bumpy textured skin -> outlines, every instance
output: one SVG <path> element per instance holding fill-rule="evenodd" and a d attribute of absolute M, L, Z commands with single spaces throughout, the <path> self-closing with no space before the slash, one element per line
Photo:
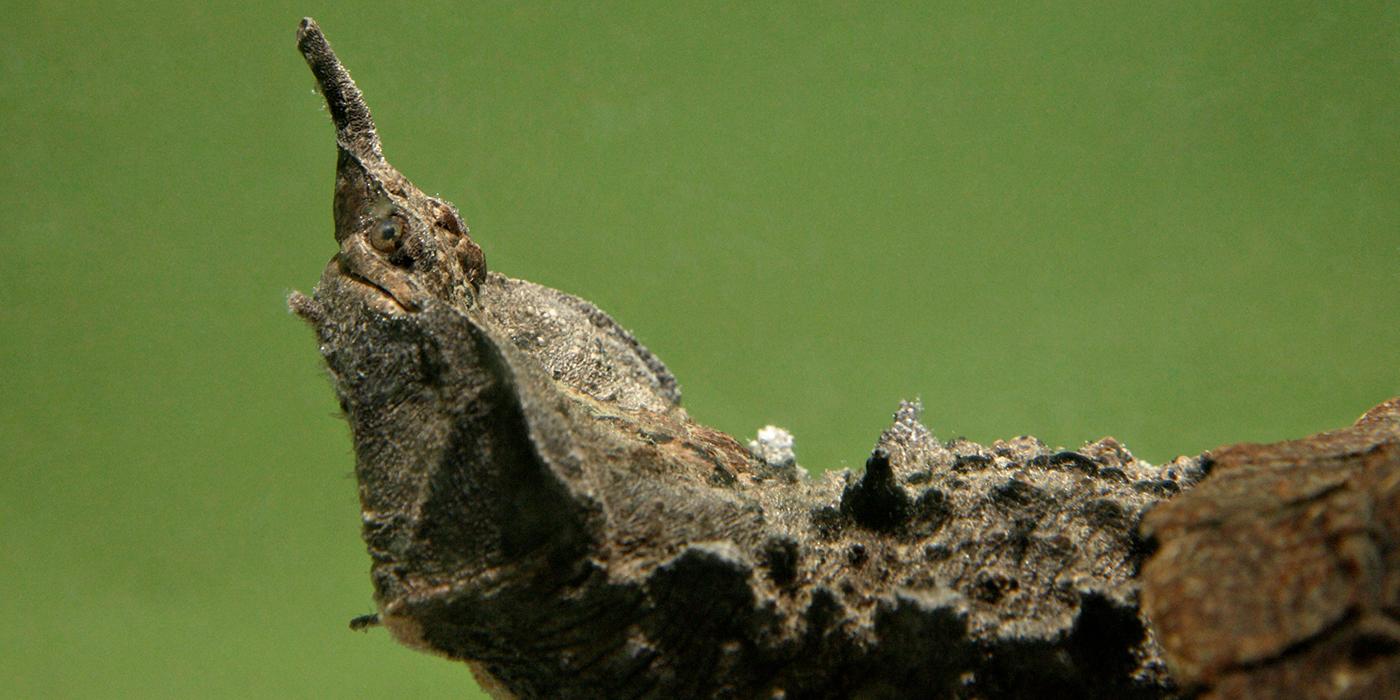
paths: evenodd
<path fill-rule="evenodd" d="M 492 693 L 525 697 L 1161 697 L 1176 692 L 1157 639 L 1139 604 L 1137 571 L 1149 549 L 1135 533 L 1146 510 L 1202 479 L 1209 463 L 1191 457 L 1156 468 L 1137 459 L 1110 438 L 1066 452 L 1025 437 L 984 446 L 962 440 L 941 442 L 920 422 L 917 404 L 900 405 L 860 475 L 842 471 L 813 481 L 792 461 L 786 434 L 775 430 L 753 451 L 685 414 L 676 381 L 660 361 L 608 316 L 582 299 L 492 272 L 454 207 L 421 192 L 384 160 L 367 107 L 313 21 L 304 20 L 297 40 L 329 103 L 339 149 L 334 208 L 338 247 L 312 297 L 294 293 L 290 307 L 313 326 L 354 438 L 364 528 L 380 622 L 402 643 L 469 663 Z"/>

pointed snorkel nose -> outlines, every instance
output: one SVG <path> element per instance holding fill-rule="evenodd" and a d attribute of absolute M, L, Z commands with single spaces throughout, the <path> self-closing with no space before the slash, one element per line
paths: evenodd
<path fill-rule="evenodd" d="M 317 23 L 309 17 L 301 21 L 297 32 L 298 46 L 318 83 L 332 117 L 339 147 L 367 165 L 383 162 L 382 150 L 372 117 L 360 91 L 337 57 Z"/>
<path fill-rule="evenodd" d="M 336 241 L 343 243 L 347 238 L 371 224 L 372 219 L 382 216 L 388 205 L 389 198 L 384 186 L 384 178 L 397 176 L 385 160 L 372 116 L 362 94 L 336 55 L 317 23 L 308 16 L 298 26 L 297 45 L 317 81 L 335 126 L 338 154 L 333 208 Z"/>

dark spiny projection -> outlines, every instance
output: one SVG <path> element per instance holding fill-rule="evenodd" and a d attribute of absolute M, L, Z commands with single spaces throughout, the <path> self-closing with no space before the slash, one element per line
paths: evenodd
<path fill-rule="evenodd" d="M 834 472 L 814 480 L 794 461 L 787 433 L 766 428 L 751 446 L 692 420 L 681 406 L 677 382 L 661 361 L 605 313 L 575 296 L 492 272 L 455 206 L 420 191 L 385 160 L 368 106 L 314 22 L 303 20 L 297 42 L 325 95 L 336 131 L 335 252 L 312 296 L 292 294 L 290 307 L 313 327 L 353 434 L 363 523 L 378 614 L 355 619 L 355 628 L 379 624 L 406 645 L 469 663 L 484 687 L 503 697 L 1159 697 L 1176 692 L 1157 638 L 1139 603 L 1138 571 L 1152 547 L 1136 534 L 1144 512 L 1204 478 L 1208 462 L 1188 457 L 1160 467 L 1141 462 L 1110 437 L 1074 450 L 1051 449 L 1029 436 L 983 446 L 966 440 L 940 441 L 920 422 L 918 405 L 905 403 L 876 442 L 862 473 Z"/>

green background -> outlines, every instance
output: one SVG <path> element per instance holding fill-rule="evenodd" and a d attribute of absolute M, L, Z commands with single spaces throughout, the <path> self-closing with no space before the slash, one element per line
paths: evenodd
<path fill-rule="evenodd" d="M 7 3 L 0 39 L 0 484 L 0 681 L 4 695 L 458 695 L 472 684 L 464 667 L 395 646 L 384 632 L 349 633 L 347 619 L 372 610 L 347 437 L 309 331 L 284 311 L 288 291 L 311 289 L 332 249 L 330 210 L 334 150 L 330 124 L 293 40 L 300 15 L 316 15 L 369 99 L 391 161 L 423 188 L 459 204 L 494 269 L 576 293 L 607 309 L 670 364 L 694 417 L 746 438 L 770 421 L 790 429 L 809 468 L 858 467 L 900 398 L 922 396 L 934 432 L 986 441 L 1030 432 L 1067 447 L 1111 433 L 1153 462 L 1239 440 L 1277 440 L 1341 426 L 1400 389 L 1400 8 L 1396 3 L 1168 3 L 1121 8 L 1072 4 L 931 5 L 640 3 L 621 6 L 419 2 L 409 11 L 372 3 L 305 3 L 222 10 L 189 4 Z"/>

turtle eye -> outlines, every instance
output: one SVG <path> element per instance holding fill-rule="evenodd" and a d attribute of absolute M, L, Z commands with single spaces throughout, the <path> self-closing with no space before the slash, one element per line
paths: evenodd
<path fill-rule="evenodd" d="M 369 233 L 370 244 L 377 250 L 384 253 L 391 253 L 398 249 L 402 236 L 402 224 L 397 218 L 391 217 L 378 222 Z"/>

